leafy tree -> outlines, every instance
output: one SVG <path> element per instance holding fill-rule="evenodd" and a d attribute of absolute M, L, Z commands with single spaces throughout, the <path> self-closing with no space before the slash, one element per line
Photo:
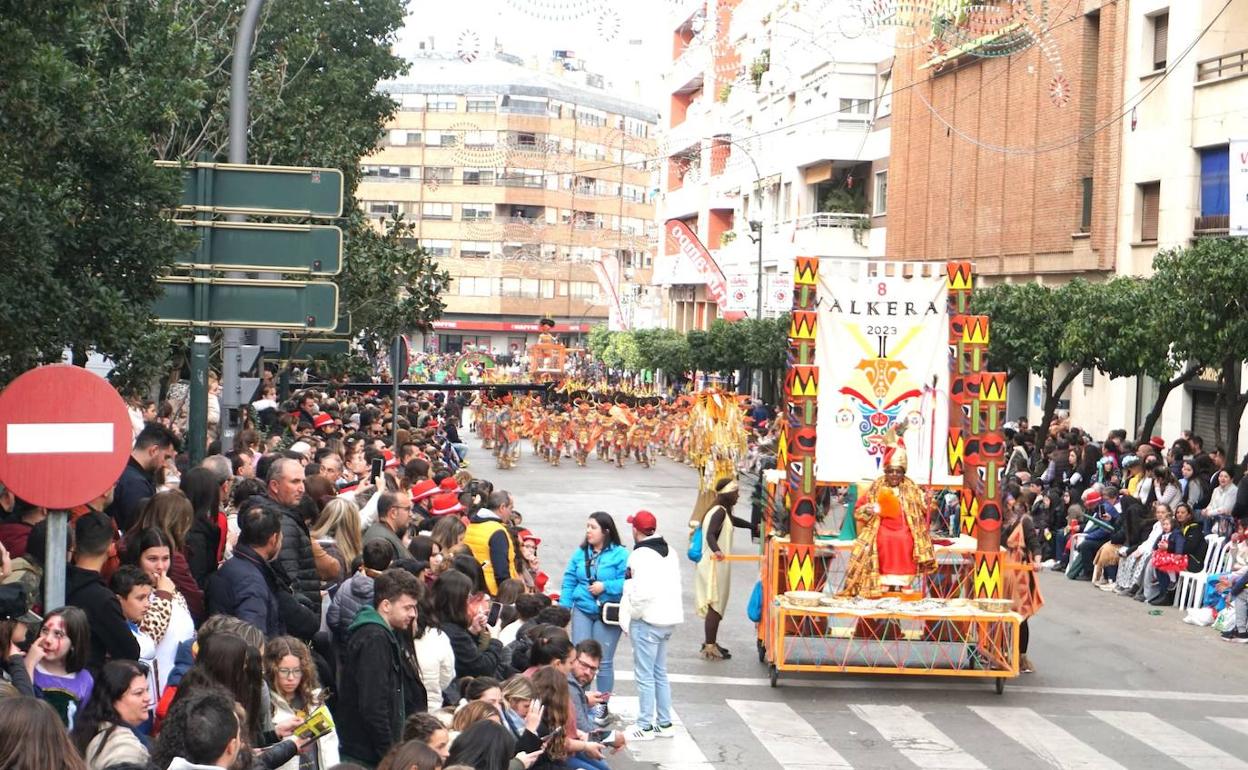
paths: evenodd
<path fill-rule="evenodd" d="M 1167 301 L 1161 304 L 1160 310 L 1166 330 L 1173 338 L 1174 360 L 1187 362 L 1188 366 L 1215 366 L 1220 368 L 1218 407 L 1215 442 L 1224 443 L 1231 457 L 1237 457 L 1239 428 L 1248 397 L 1240 392 L 1239 371 L 1248 349 L 1248 242 L 1241 238 L 1199 238 L 1190 247 L 1161 251 L 1154 260 L 1155 280 L 1166 293 Z"/>
<path fill-rule="evenodd" d="M 365 224 L 357 229 L 354 257 L 346 262 L 340 281 L 346 300 L 341 302 L 340 312 L 350 311 L 355 333 L 361 334 L 360 343 L 371 357 L 388 348 L 396 336 L 414 329 L 428 332 L 445 307 L 440 297 L 449 286 L 450 277 L 423 248 L 407 246 L 403 241 L 411 235 L 412 225 L 400 218 L 386 223 L 386 230 L 379 233 Z M 353 219 L 364 219 L 362 213 L 355 211 L 350 214 Z"/>
<path fill-rule="evenodd" d="M 1095 365 L 1098 346 L 1105 345 L 1112 332 L 1112 326 L 1103 327 L 1104 320 L 1099 309 L 1097 288 L 1085 281 L 1077 279 L 1056 288 L 1036 283 L 1001 284 L 977 290 L 972 297 L 972 312 L 991 317 L 988 356 L 991 368 L 1006 371 L 1012 376 L 1029 370 L 1043 379 L 1043 413 L 1038 435 L 1045 437 L 1056 412 L 1058 402 L 1082 370 Z M 1064 363 L 1070 366 L 1060 380 L 1055 374 Z"/>
<path fill-rule="evenodd" d="M 126 70 L 118 58 L 115 43 L 93 12 L 99 4 L 84 2 L 45 3 L 11 0 L 0 13 L 0 193 L 0 329 L 0 382 L 6 382 L 32 366 L 60 360 L 67 347 L 80 364 L 92 349 L 118 362 L 117 383 L 124 391 L 153 377 L 165 367 L 170 333 L 153 330 L 146 308 L 158 292 L 155 277 L 170 262 L 170 256 L 186 248 L 186 238 L 161 215 L 177 201 L 179 180 L 154 168 L 143 129 L 145 118 L 139 106 L 150 79 Z"/>
<path fill-rule="evenodd" d="M 670 332 L 657 336 L 653 344 L 649 363 L 652 368 L 663 371 L 670 379 L 679 377 L 693 368 L 691 351 L 689 342 L 686 336 L 674 331 L 668 330 Z"/>
<path fill-rule="evenodd" d="M 588 334 L 586 344 L 588 349 L 592 355 L 601 360 L 610 342 L 612 333 L 605 324 L 598 324 L 591 328 Z"/>
<path fill-rule="evenodd" d="M 1114 326 L 1107 330 L 1107 343 L 1097 350 L 1096 367 L 1113 378 L 1146 375 L 1158 381 L 1158 393 L 1141 426 L 1137 426 L 1139 436 L 1151 436 L 1171 391 L 1197 376 L 1204 367 L 1199 363 L 1184 361 L 1176 356 L 1172 339 L 1199 332 L 1191 322 L 1198 315 L 1186 312 L 1186 302 L 1176 297 L 1173 288 L 1157 278 L 1117 277 L 1102 285 L 1098 307 L 1105 327 Z"/>

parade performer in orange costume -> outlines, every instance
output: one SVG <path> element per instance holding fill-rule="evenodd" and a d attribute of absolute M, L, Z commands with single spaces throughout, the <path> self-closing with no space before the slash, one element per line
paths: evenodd
<path fill-rule="evenodd" d="M 842 595 L 876 598 L 887 592 L 898 592 L 910 586 L 915 577 L 931 573 L 935 568 L 935 556 L 928 523 L 926 498 L 922 489 L 905 475 L 908 463 L 904 442 L 890 430 L 886 443 L 883 465 L 884 475 L 872 483 L 854 511 L 858 532 L 849 563 Z"/>

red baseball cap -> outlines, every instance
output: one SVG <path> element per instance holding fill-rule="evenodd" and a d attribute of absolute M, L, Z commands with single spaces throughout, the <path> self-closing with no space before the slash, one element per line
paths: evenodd
<path fill-rule="evenodd" d="M 523 529 L 518 532 L 519 539 L 523 542 L 532 542 L 535 544 L 540 544 L 542 540 L 527 529 Z"/>
<path fill-rule="evenodd" d="M 633 525 L 635 529 L 648 534 L 653 533 L 657 528 L 657 521 L 655 516 L 648 511 L 641 510 L 627 518 L 627 523 Z"/>

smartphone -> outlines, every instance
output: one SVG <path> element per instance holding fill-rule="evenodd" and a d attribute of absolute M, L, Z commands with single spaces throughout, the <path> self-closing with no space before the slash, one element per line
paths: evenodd
<path fill-rule="evenodd" d="M 372 484 L 376 485 L 379 479 L 383 476 L 384 470 L 384 458 L 374 458 L 371 464 L 369 477 Z"/>
<path fill-rule="evenodd" d="M 544 745 L 548 744 L 556 738 L 564 734 L 564 729 L 562 725 L 555 727 L 547 736 L 541 739 L 543 744 Z"/>
<path fill-rule="evenodd" d="M 497 624 L 504 606 L 500 603 L 496 601 L 491 603 L 490 609 L 488 615 L 487 625 L 493 626 Z"/>

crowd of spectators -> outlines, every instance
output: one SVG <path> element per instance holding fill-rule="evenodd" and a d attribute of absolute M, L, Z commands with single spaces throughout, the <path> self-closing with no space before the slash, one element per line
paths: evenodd
<path fill-rule="evenodd" d="M 1101 442 L 1060 419 L 1042 440 L 1021 420 L 1007 425 L 1005 505 L 1010 512 L 1025 514 L 1043 564 L 1076 580 L 1088 581 L 1100 589 L 1155 606 L 1178 604 L 1181 582 L 1189 582 L 1186 623 L 1214 625 L 1226 642 L 1248 643 L 1248 482 L 1248 455 L 1237 466 L 1221 446 L 1207 446 L 1201 437 L 1187 432 L 1169 443 L 1157 436 L 1131 441 L 1124 430 L 1114 430 Z"/>
<path fill-rule="evenodd" d="M 615 643 L 630 620 L 649 638 L 681 618 L 669 605 L 671 554 L 649 512 L 628 517 L 641 557 L 638 577 L 626 580 L 633 555 L 606 512 L 588 518 L 585 539 L 560 580 L 550 580 L 539 559 L 540 538 L 526 528 L 514 496 L 468 471 L 467 451 L 455 431 L 462 405 L 454 396 L 402 397 L 397 405 L 379 394 L 301 392 L 280 403 L 269 389 L 253 408 L 254 426 L 240 431 L 228 448 L 214 441 L 202 463 L 189 467 L 175 413 L 138 403 L 140 421 L 129 463 L 116 483 L 71 513 L 65 606 L 43 607 L 49 511 L 0 492 L 3 581 L 0 596 L 0 767 L 21 770 L 221 767 L 317 770 L 332 768 L 605 768 L 608 755 L 631 741 L 671 736 L 670 695 L 664 678 L 648 687 L 652 717 L 622 730 L 608 708 Z M 662 659 L 665 642 L 647 642 L 650 656 Z M 625 608 L 611 623 L 606 607 Z"/>

